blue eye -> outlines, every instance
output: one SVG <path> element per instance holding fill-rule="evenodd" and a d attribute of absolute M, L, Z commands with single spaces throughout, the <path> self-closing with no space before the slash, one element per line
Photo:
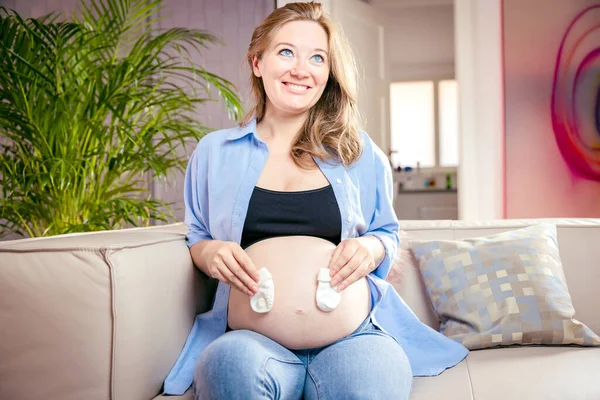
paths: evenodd
<path fill-rule="evenodd" d="M 318 55 L 314 55 L 313 58 L 318 58 L 317 61 L 317 62 L 322 63 L 324 62 L 324 60 L 323 56 L 316 54 Z"/>
<path fill-rule="evenodd" d="M 292 54 L 291 50 L 287 49 L 283 49 L 278 53 L 287 57 L 292 55 Z"/>

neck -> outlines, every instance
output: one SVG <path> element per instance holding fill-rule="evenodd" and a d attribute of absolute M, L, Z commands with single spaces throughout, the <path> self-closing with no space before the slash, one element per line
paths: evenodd
<path fill-rule="evenodd" d="M 295 115 L 287 115 L 270 111 L 268 106 L 265 114 L 257 126 L 258 133 L 262 140 L 268 143 L 284 143 L 291 148 L 292 144 L 303 125 L 306 119 L 307 115 L 306 113 Z"/>

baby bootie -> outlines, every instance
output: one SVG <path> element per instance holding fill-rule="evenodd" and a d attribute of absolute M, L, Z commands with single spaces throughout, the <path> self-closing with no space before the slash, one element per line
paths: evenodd
<path fill-rule="evenodd" d="M 329 268 L 320 268 L 317 279 L 318 281 L 318 286 L 316 294 L 316 299 L 317 305 L 322 311 L 327 312 L 333 311 L 339 304 L 341 300 L 341 292 L 335 287 L 331 287 L 331 280 Z"/>
<path fill-rule="evenodd" d="M 264 267 L 258 271 L 259 274 L 258 291 L 251 297 L 250 302 L 251 308 L 257 313 L 266 313 L 272 309 L 274 301 L 274 284 L 270 272 Z"/>

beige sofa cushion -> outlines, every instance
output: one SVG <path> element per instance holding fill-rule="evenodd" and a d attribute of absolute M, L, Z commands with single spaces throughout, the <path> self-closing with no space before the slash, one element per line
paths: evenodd
<path fill-rule="evenodd" d="M 440 375 L 433 377 L 415 377 L 413 380 L 413 387 L 410 400 L 432 400 L 436 399 L 447 400 L 473 400 L 472 394 L 471 381 L 467 364 L 467 358 L 453 367 L 445 371 Z"/>
<path fill-rule="evenodd" d="M 600 385 L 598 381 L 598 372 L 600 368 L 600 348 L 585 348 L 538 346 L 515 346 L 471 351 L 466 359 L 454 367 L 435 377 L 418 377 L 414 379 L 411 400 L 429 400 L 433 399 L 456 400 L 501 400 L 512 399 L 543 400 L 568 400 L 600 399 Z"/>
<path fill-rule="evenodd" d="M 538 346 L 527 346 L 489 349 L 470 352 L 466 360 L 472 384 L 474 399 L 497 400 L 516 399 L 539 400 L 567 400 L 600 399 L 600 384 L 598 380 L 600 368 L 600 348 L 585 348 Z"/>
<path fill-rule="evenodd" d="M 0 244 L 0 400 L 45 399 L 151 399 L 159 393 L 164 379 L 180 352 L 196 315 L 209 307 L 211 287 L 193 265 L 184 238 L 185 227 L 175 226 L 80 234 L 5 242 Z"/>

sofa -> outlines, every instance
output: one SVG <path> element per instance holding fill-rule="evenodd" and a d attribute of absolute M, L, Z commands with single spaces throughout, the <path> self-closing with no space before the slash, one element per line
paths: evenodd
<path fill-rule="evenodd" d="M 132 400 L 167 399 L 160 395 L 162 383 L 181 351 L 196 315 L 209 309 L 216 285 L 193 266 L 184 239 L 186 228 L 183 224 L 103 232 L 75 234 L 0 242 L 0 400 L 40 399 L 85 400 L 105 399 Z M 531 345 L 501 347 L 471 351 L 463 361 L 438 376 L 415 378 L 411 399 L 478 400 L 523 399 L 600 400 L 600 347 Z M 600 219 L 530 219 L 526 220 L 468 221 L 401 221 L 402 232 L 417 239 L 455 239 L 481 236 L 531 225 L 542 221 L 557 224 L 560 253 L 568 286 L 576 312 L 575 317 L 595 332 L 600 333 Z M 401 280 L 394 281 L 396 289 L 419 318 L 434 329 L 439 329 L 439 322 L 428 299 L 418 265 L 405 265 Z M 186 395 L 168 398 L 192 399 L 189 389 Z"/>

